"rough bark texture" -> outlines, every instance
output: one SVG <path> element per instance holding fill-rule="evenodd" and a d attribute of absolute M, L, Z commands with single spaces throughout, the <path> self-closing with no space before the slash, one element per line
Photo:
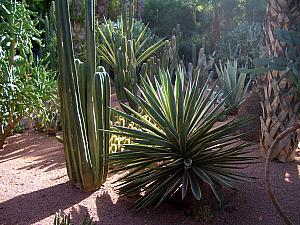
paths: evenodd
<path fill-rule="evenodd" d="M 79 55 L 82 51 L 82 49 L 83 43 L 86 37 L 85 30 L 85 25 L 83 8 L 84 6 L 84 1 L 80 0 L 72 0 L 70 4 L 70 11 L 72 27 L 72 32 L 73 46 L 77 59 Z"/>
<path fill-rule="evenodd" d="M 220 25 L 222 14 L 221 10 L 222 11 L 220 6 L 216 5 L 215 5 L 213 22 L 212 23 L 212 48 L 215 49 L 216 49 L 217 43 L 219 42 L 220 36 L 221 25 Z"/>
<path fill-rule="evenodd" d="M 296 102 L 296 92 L 289 80 L 285 78 L 285 74 L 277 71 L 270 71 L 265 78 L 265 84 L 263 90 L 263 100 L 261 103 L 263 110 L 263 114 L 261 118 L 261 136 L 260 145 L 262 154 L 265 158 L 268 150 L 278 135 L 288 128 L 294 125 L 297 119 L 296 113 L 299 105 Z M 299 0 L 268 0 L 267 10 L 264 23 L 265 36 L 270 58 L 271 56 L 284 57 L 284 53 L 287 47 L 285 43 L 279 41 L 274 31 L 279 28 L 281 29 L 294 30 L 296 29 L 296 25 L 300 18 L 299 9 Z M 295 160 L 295 151 L 297 147 L 297 138 L 296 134 L 292 134 L 292 135 L 285 137 L 277 146 L 279 154 L 272 154 L 270 159 L 277 159 L 282 162 L 291 161 Z"/>
<path fill-rule="evenodd" d="M 95 12 L 96 10 L 96 16 L 99 22 L 104 22 L 105 18 L 108 18 L 108 7 L 109 1 L 107 0 L 97 0 L 96 3 L 96 7 Z"/>
<path fill-rule="evenodd" d="M 137 0 L 137 4 L 136 17 L 138 20 L 141 20 L 143 15 L 144 9 L 144 0 Z"/>
<path fill-rule="evenodd" d="M 72 36 L 74 44 L 73 46 L 75 53 L 77 57 L 83 51 L 82 48 L 84 46 L 84 42 L 86 38 L 85 25 L 85 16 L 83 10 L 82 11 L 84 2 L 80 0 L 72 0 L 72 2 L 70 6 L 70 10 L 72 23 Z M 95 0 L 96 5 L 95 6 L 95 13 L 96 17 L 99 22 L 99 23 L 104 22 L 105 18 L 108 18 L 108 12 L 109 0 Z"/>

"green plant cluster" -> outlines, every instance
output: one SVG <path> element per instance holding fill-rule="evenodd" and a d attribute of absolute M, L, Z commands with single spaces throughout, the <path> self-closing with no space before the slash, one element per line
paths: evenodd
<path fill-rule="evenodd" d="M 40 45 L 41 41 L 40 36 L 41 32 L 36 28 L 38 21 L 35 14 L 27 9 L 27 4 L 11 1 L 4 1 L 0 6 L 0 14 L 1 20 L 0 27 L 2 34 L 1 38 L 0 53 L 0 106 L 1 148 L 3 140 L 22 119 L 25 116 L 37 115 L 45 120 L 47 119 L 47 111 L 48 105 L 57 101 L 56 90 L 57 92 L 56 83 L 53 73 L 44 66 L 43 60 L 36 59 L 32 51 L 34 44 Z"/>
<path fill-rule="evenodd" d="M 38 15 L 44 15 L 49 12 L 51 6 L 51 2 L 54 0 L 26 0 L 26 2 L 28 5 L 28 9 L 34 12 L 38 13 Z"/>
<path fill-rule="evenodd" d="M 55 14 L 55 6 L 53 1 L 49 10 L 49 11 L 44 18 L 45 36 L 43 41 L 44 43 L 44 48 L 42 48 L 42 54 L 47 56 L 48 58 L 49 56 L 49 68 L 53 70 L 54 71 L 58 71 L 58 60 L 57 43 L 56 32 L 56 28 L 55 23 L 56 25 Z"/>
<path fill-rule="evenodd" d="M 262 47 L 263 35 L 262 24 L 256 23 L 243 22 L 237 26 L 232 30 L 226 31 L 222 36 L 218 44 L 218 57 L 223 61 L 236 59 L 238 61 L 238 65 L 250 68 L 253 68 L 254 64 L 253 60 L 258 58 Z"/>
<path fill-rule="evenodd" d="M 203 39 L 210 40 L 209 32 L 207 32 L 211 30 L 211 14 L 201 11 L 202 9 L 196 1 L 187 1 L 169 0 L 165 1 L 156 0 L 152 1 L 145 1 L 145 7 L 143 21 L 148 24 L 154 33 L 161 37 L 171 38 L 171 35 L 174 35 L 173 29 L 177 27 L 178 24 L 180 24 L 182 36 L 179 47 L 179 54 L 182 59 L 183 56 L 185 60 L 190 61 L 191 59 L 191 47 L 194 43 L 197 48 L 204 47 L 202 48 L 210 49 L 210 43 L 206 41 L 206 46 L 204 46 Z M 205 17 L 205 20 L 202 20 L 202 17 Z"/>
<path fill-rule="evenodd" d="M 138 77 L 139 77 L 138 73 L 139 67 L 158 51 L 160 47 L 164 44 L 163 40 L 154 41 L 154 36 L 147 27 L 142 22 L 138 21 L 134 18 L 135 10 L 135 5 L 131 3 L 129 9 L 125 6 L 122 7 L 122 15 L 117 22 L 107 21 L 104 24 L 100 25 L 98 30 L 100 43 L 98 47 L 98 51 L 100 56 L 109 66 L 114 76 L 114 82 L 118 99 L 122 102 L 129 102 L 130 107 L 136 107 L 134 103 L 126 95 L 125 88 L 135 93 L 137 91 L 136 86 L 139 82 Z"/>
<path fill-rule="evenodd" d="M 188 36 L 195 32 L 196 16 L 197 4 L 193 1 L 166 0 L 165 1 L 157 0 L 153 0 L 151 1 L 145 1 L 145 9 L 144 16 L 143 20 L 147 23 L 149 23 L 149 26 L 154 30 L 152 31 L 156 33 L 160 36 L 168 36 L 172 33 L 172 29 L 178 24 L 180 24 L 183 30 L 181 31 Z"/>
<path fill-rule="evenodd" d="M 131 144 L 133 143 L 133 139 L 132 138 L 121 135 L 114 134 L 110 136 L 110 140 L 109 144 L 110 148 L 110 153 L 112 153 L 124 151 L 124 147 L 123 146 L 127 144 Z M 137 124 L 124 118 L 124 117 L 116 115 L 112 115 L 113 119 L 112 117 L 111 122 L 110 120 L 111 126 L 122 127 L 130 129 L 141 130 L 142 128 Z M 144 112 L 142 108 L 139 108 L 138 112 L 148 121 L 154 124 L 155 124 L 151 117 L 150 117 Z"/>
<path fill-rule="evenodd" d="M 109 143 L 110 149 L 110 153 L 120 152 L 120 151 L 124 150 L 123 145 L 132 143 L 131 138 L 125 137 L 121 135 L 119 135 L 113 134 L 115 135 L 111 135 Z M 131 129 L 138 129 L 133 122 L 129 122 L 124 119 L 123 117 L 115 115 L 113 115 L 113 119 L 111 121 L 111 126 L 116 126 L 127 127 Z"/>
<path fill-rule="evenodd" d="M 158 0 L 146 0 L 143 20 L 145 23 L 149 23 L 149 27 L 158 35 L 164 37 L 170 37 L 173 28 L 180 24 L 182 28 L 183 37 L 180 49 L 179 55 L 184 57 L 187 61 L 191 60 L 190 48 L 194 43 L 197 48 L 205 48 L 207 53 L 212 53 L 220 48 L 217 45 L 220 39 L 224 39 L 228 36 L 227 33 L 231 33 L 236 27 L 243 26 L 244 23 L 253 24 L 263 21 L 266 6 L 265 2 L 258 0 L 245 0 L 241 1 L 237 0 L 185 0 L 181 1 L 177 0 L 168 0 L 164 1 Z M 224 48 L 226 49 L 226 57 L 229 56 L 228 44 L 226 40 Z M 207 40 L 203 43 L 203 38 Z M 234 50 L 235 50 L 236 46 L 233 46 Z"/>
<path fill-rule="evenodd" d="M 120 16 L 121 12 L 121 0 L 110 0 L 109 2 L 108 11 L 108 15 L 109 19 L 114 20 L 118 20 L 116 19 Z"/>

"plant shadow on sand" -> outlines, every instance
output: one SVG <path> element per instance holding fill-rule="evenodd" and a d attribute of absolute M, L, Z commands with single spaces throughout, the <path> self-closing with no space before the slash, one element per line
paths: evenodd
<path fill-rule="evenodd" d="M 194 225 L 198 224 L 185 214 L 181 206 L 176 205 L 169 202 L 163 203 L 159 208 L 153 208 L 145 209 L 139 212 L 137 212 L 130 208 L 134 201 L 134 199 L 132 198 L 121 197 L 117 199 L 113 199 L 108 193 L 96 198 L 97 213 L 99 220 L 96 224 L 103 225 L 119 225 L 123 224 L 132 225 L 152 224 L 171 225 L 185 224 Z"/>
<path fill-rule="evenodd" d="M 47 217 L 54 215 L 59 209 L 63 210 L 68 208 L 78 203 L 89 196 L 89 193 L 84 193 L 80 190 L 71 186 L 70 182 L 67 182 L 26 194 L 18 196 L 4 202 L 0 203 L 0 218 L 1 224 L 5 224 L 9 225 L 16 224 L 31 224 L 39 221 Z"/>
<path fill-rule="evenodd" d="M 43 170 L 46 172 L 53 170 L 60 169 L 65 167 L 65 162 L 64 157 L 62 157 L 63 148 L 62 144 L 55 139 L 55 137 L 48 137 L 44 134 L 39 133 L 35 132 L 28 132 L 20 134 L 8 138 L 8 142 L 9 144 L 4 147 L 4 149 L 0 150 L 0 163 L 5 162 L 24 157 L 30 158 L 29 165 L 17 169 L 20 170 L 30 170 L 36 168 Z M 50 141 L 46 143 L 44 141 L 46 137 Z"/>

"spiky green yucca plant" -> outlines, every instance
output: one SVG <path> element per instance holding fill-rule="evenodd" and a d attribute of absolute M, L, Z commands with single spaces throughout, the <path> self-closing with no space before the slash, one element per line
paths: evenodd
<path fill-rule="evenodd" d="M 117 182 L 120 194 L 125 195 L 140 192 L 145 193 L 135 202 L 134 207 L 139 210 L 154 203 L 158 205 L 175 192 L 180 191 L 183 199 L 189 191 L 198 200 L 202 198 L 201 188 L 205 183 L 210 186 L 216 197 L 220 200 L 216 190 L 216 186 L 231 187 L 235 181 L 248 180 L 247 176 L 242 175 L 238 170 L 242 164 L 251 163 L 254 158 L 244 155 L 248 152 L 244 149 L 250 144 L 242 143 L 238 140 L 241 135 L 234 133 L 246 123 L 245 119 L 237 119 L 221 124 L 215 124 L 228 111 L 223 109 L 224 101 L 217 103 L 219 93 L 214 92 L 215 86 L 208 91 L 208 80 L 202 89 L 199 78 L 189 82 L 185 91 L 184 82 L 184 76 L 182 71 L 178 72 L 174 88 L 172 85 L 169 73 L 160 70 L 159 83 L 156 79 L 153 85 L 150 80 L 142 79 L 142 86 L 139 88 L 142 96 L 136 96 L 129 92 L 127 93 L 151 120 L 147 119 L 137 111 L 126 106 L 132 115 L 113 109 L 114 113 L 140 126 L 140 130 L 132 129 L 119 126 L 114 126 L 110 132 L 114 134 L 132 137 L 133 144 L 124 145 L 124 151 L 110 155 L 111 163 L 118 169 L 115 171 L 130 171 Z"/>
<path fill-rule="evenodd" d="M 251 82 L 250 78 L 246 83 L 246 80 L 247 74 L 242 72 L 239 75 L 238 70 L 237 60 L 232 61 L 234 62 L 229 61 L 224 64 L 226 65 L 222 65 L 221 62 L 219 66 L 220 67 L 216 66 L 217 73 L 219 77 L 221 85 L 222 88 L 225 96 L 229 96 L 226 99 L 226 106 L 229 107 L 233 107 L 233 111 L 237 110 L 240 104 L 245 98 L 249 86 Z"/>

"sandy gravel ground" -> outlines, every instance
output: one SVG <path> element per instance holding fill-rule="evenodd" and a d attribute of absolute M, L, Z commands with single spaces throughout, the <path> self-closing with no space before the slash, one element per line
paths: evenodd
<path fill-rule="evenodd" d="M 266 193 L 263 179 L 257 179 L 250 183 L 237 184 L 238 191 L 227 190 L 224 195 L 231 207 L 221 212 L 217 212 L 212 222 L 208 223 L 195 222 L 182 211 L 178 206 L 168 203 L 157 209 L 145 210 L 138 214 L 134 214 L 129 209 L 132 199 L 120 198 L 115 192 L 111 183 L 118 175 L 111 176 L 104 186 L 96 192 L 87 194 L 69 184 L 66 172 L 62 145 L 53 138 L 40 133 L 28 132 L 10 137 L 4 149 L 0 150 L 0 224 L 6 225 L 31 224 L 38 224 L 47 225 L 52 223 L 55 212 L 61 209 L 67 213 L 71 213 L 72 221 L 76 223 L 84 218 L 87 212 L 94 218 L 96 224 L 107 225 L 178 225 L 183 224 L 187 225 L 202 224 L 225 225 L 279 225 L 283 224 L 272 205 Z M 300 164 L 300 158 L 296 162 L 287 164 L 273 163 L 272 168 L 273 173 L 272 178 L 275 190 L 283 207 L 295 224 L 300 224 L 300 179 L 299 174 Z M 245 169 L 246 173 L 259 178 L 263 177 L 263 163 L 249 166 Z M 253 155 L 259 156 L 258 146 L 253 146 Z"/>

